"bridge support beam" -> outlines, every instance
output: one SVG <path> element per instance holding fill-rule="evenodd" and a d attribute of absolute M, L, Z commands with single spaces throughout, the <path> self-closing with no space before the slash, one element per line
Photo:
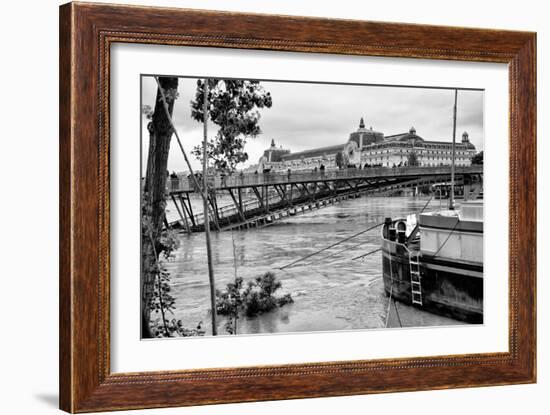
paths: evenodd
<path fill-rule="evenodd" d="M 187 197 L 189 201 L 187 205 L 184 199 L 180 194 L 178 198 L 180 201 L 183 211 L 184 215 L 187 214 L 192 225 L 196 227 L 195 219 L 193 215 L 193 213 L 190 200 L 189 200 L 189 195 L 187 195 Z"/>
<path fill-rule="evenodd" d="M 219 223 L 219 216 L 216 198 L 215 193 L 211 194 L 209 193 L 207 198 L 210 205 L 212 209 L 211 211 L 212 213 L 213 224 L 218 231 L 221 230 Z M 209 212 L 205 212 L 206 215 Z"/>
<path fill-rule="evenodd" d="M 171 197 L 174 204 L 182 222 L 182 224 L 186 230 L 187 233 L 191 233 L 188 221 L 187 220 L 187 216 L 186 218 L 185 213 L 183 214 L 179 207 L 175 197 L 172 195 Z M 167 227 L 169 227 L 168 224 Z"/>
<path fill-rule="evenodd" d="M 264 203 L 263 197 L 259 192 L 257 188 L 258 187 L 252 186 L 254 187 L 251 187 L 259 202 L 261 209 L 267 212 L 267 209 Z"/>
<path fill-rule="evenodd" d="M 239 187 L 239 192 L 238 197 L 239 195 L 239 201 L 236 199 L 231 189 L 228 189 L 228 191 L 234 203 L 237 210 L 242 221 L 245 221 L 245 217 L 244 213 L 242 209 L 242 201 L 240 192 L 240 188 Z"/>

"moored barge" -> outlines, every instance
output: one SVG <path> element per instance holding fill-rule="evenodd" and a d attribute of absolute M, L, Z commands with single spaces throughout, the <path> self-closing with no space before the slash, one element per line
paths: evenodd
<path fill-rule="evenodd" d="M 382 231 L 383 280 L 386 294 L 396 300 L 434 313 L 471 323 L 483 323 L 483 201 L 467 201 L 462 203 L 459 209 L 450 209 L 412 215 L 405 219 L 396 219 L 386 218 Z"/>

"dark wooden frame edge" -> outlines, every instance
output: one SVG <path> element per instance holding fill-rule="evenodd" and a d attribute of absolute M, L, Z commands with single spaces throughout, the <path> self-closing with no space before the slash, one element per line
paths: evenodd
<path fill-rule="evenodd" d="M 69 412 L 83 412 L 328 396 L 527 383 L 536 382 L 536 33 L 282 16 L 102 4 L 70 3 L 60 7 L 60 360 L 60 408 Z M 110 372 L 109 313 L 109 71 L 110 45 L 115 42 L 220 47 L 287 51 L 508 63 L 509 67 L 510 105 L 510 237 L 509 352 L 399 359 L 313 363 L 276 366 L 115 374 Z"/>

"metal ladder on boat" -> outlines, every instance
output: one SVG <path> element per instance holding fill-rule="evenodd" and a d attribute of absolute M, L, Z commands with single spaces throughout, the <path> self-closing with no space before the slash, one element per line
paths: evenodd
<path fill-rule="evenodd" d="M 411 293 L 412 305 L 416 304 L 422 306 L 422 294 L 421 279 L 419 257 L 419 252 L 414 252 L 410 251 L 409 254 L 410 276 L 411 280 Z"/>

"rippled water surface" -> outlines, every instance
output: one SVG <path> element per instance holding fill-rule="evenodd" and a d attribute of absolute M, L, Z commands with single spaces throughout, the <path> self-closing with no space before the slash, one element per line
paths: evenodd
<path fill-rule="evenodd" d="M 295 303 L 251 319 L 239 318 L 238 334 L 249 334 L 383 328 L 390 309 L 389 327 L 401 327 L 461 324 L 460 322 L 421 311 L 403 304 L 390 305 L 383 291 L 380 251 L 361 260 L 351 260 L 357 256 L 378 248 L 380 244 L 380 227 L 312 257 L 283 271 L 277 270 L 282 266 L 321 249 L 384 220 L 387 216 L 402 217 L 421 210 L 429 198 L 395 197 L 362 197 L 278 222 L 265 228 L 228 232 L 212 232 L 212 242 L 216 287 L 222 290 L 234 277 L 233 237 L 235 245 L 237 273 L 247 281 L 268 271 L 274 271 L 283 284 L 280 294 L 291 293 Z M 176 300 L 176 318 L 181 319 L 186 327 L 194 327 L 202 321 L 202 328 L 210 334 L 209 291 L 205 241 L 203 232 L 189 235 L 181 235 L 181 245 L 167 266 L 172 276 L 172 293 Z M 432 200 L 427 210 L 439 208 L 441 202 Z M 169 219 L 176 219 L 177 211 L 169 205 Z M 223 318 L 219 323 L 219 333 L 223 333 Z M 345 248 L 352 248 L 340 253 Z"/>

